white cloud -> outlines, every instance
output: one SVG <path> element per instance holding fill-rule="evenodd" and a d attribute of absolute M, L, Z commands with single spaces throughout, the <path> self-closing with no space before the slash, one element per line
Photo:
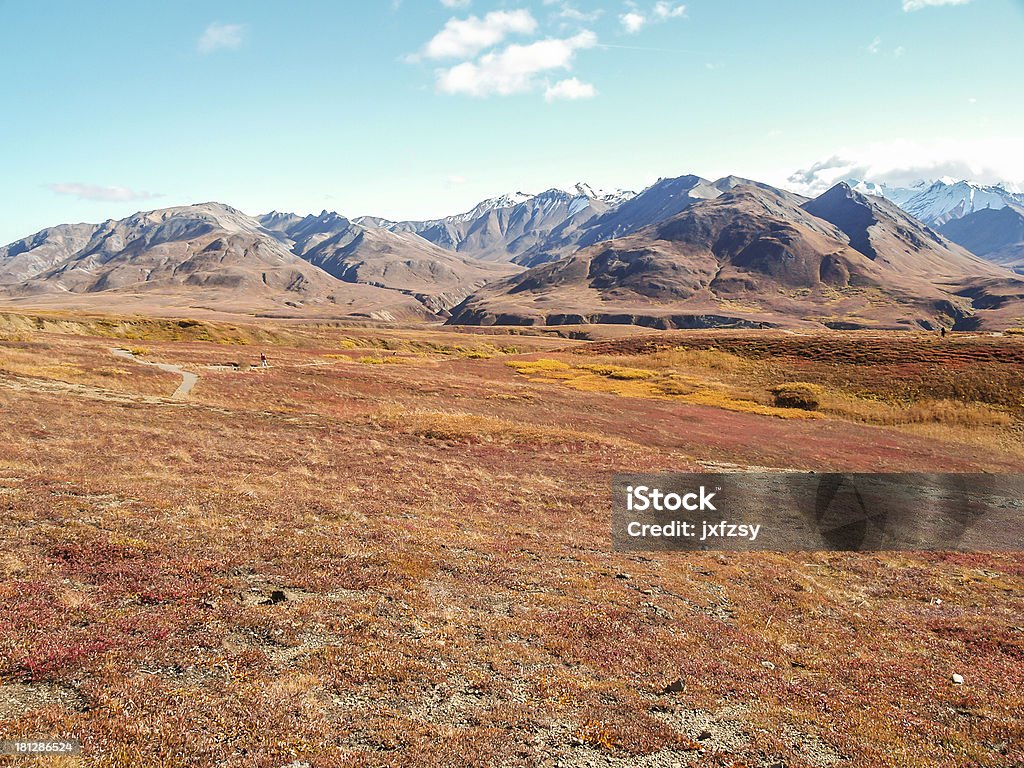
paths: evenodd
<path fill-rule="evenodd" d="M 867 49 L 869 53 L 874 54 L 878 54 L 881 49 L 882 40 L 880 36 L 876 36 L 872 42 Z"/>
<path fill-rule="evenodd" d="M 464 7 L 470 5 L 470 0 L 441 0 L 442 5 L 448 8 Z"/>
<path fill-rule="evenodd" d="M 597 92 L 593 84 L 581 82 L 578 78 L 573 77 L 558 82 L 547 87 L 544 97 L 546 101 L 551 102 L 558 100 L 577 100 L 594 98 Z"/>
<path fill-rule="evenodd" d="M 654 15 L 660 19 L 665 19 L 685 17 L 686 13 L 686 6 L 682 4 L 676 5 L 664 0 L 659 0 L 654 7 Z"/>
<path fill-rule="evenodd" d="M 106 186 L 76 182 L 62 182 L 47 185 L 49 189 L 57 194 L 73 196 L 83 200 L 117 202 L 152 199 L 163 196 L 160 194 L 134 190 L 130 188 L 121 186 Z"/>
<path fill-rule="evenodd" d="M 223 24 L 216 21 L 207 26 L 197 42 L 197 49 L 201 54 L 206 54 L 221 50 L 229 50 L 238 49 L 242 44 L 243 40 L 244 26 L 239 24 Z"/>
<path fill-rule="evenodd" d="M 902 7 L 905 12 L 915 11 L 930 7 L 961 5 L 968 4 L 972 0 L 903 0 Z"/>
<path fill-rule="evenodd" d="M 514 11 L 492 11 L 482 18 L 471 16 L 465 19 L 450 19 L 442 30 L 435 35 L 426 45 L 424 53 L 427 57 L 436 59 L 447 58 L 469 58 L 483 50 L 499 44 L 510 34 L 531 34 L 537 29 L 537 22 L 528 10 L 516 10 Z"/>
<path fill-rule="evenodd" d="M 637 32 L 645 25 L 647 20 L 645 16 L 635 11 L 631 11 L 620 16 L 620 21 L 623 27 L 626 32 L 632 34 Z"/>
<path fill-rule="evenodd" d="M 483 96 L 492 94 L 507 95 L 532 91 L 540 86 L 538 76 L 547 71 L 570 68 L 577 51 L 595 46 L 597 42 L 597 36 L 588 30 L 571 37 L 540 40 L 526 45 L 512 44 L 500 51 L 488 53 L 476 61 L 468 61 L 438 72 L 438 89 L 444 93 Z"/>
<path fill-rule="evenodd" d="M 944 177 L 962 178 L 989 184 L 1004 182 L 1018 184 L 1024 181 L 1024 138 L 995 136 L 972 139 L 940 139 L 924 142 L 902 140 L 874 144 L 859 148 L 845 149 L 833 156 L 815 163 L 790 175 L 787 187 L 804 194 L 814 195 L 826 190 L 841 180 L 853 179 L 897 185 L 908 185 L 922 180 L 929 181 Z"/>

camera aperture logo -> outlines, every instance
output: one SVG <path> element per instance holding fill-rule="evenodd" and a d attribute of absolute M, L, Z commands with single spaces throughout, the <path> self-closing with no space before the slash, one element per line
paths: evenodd
<path fill-rule="evenodd" d="M 721 519 L 682 520 L 676 519 L 655 523 L 636 519 L 627 521 L 626 534 L 633 538 L 682 538 L 705 542 L 720 539 L 744 538 L 754 543 L 761 529 L 761 524 L 748 525 Z M 630 485 L 625 488 L 627 512 L 653 513 L 660 516 L 665 513 L 714 513 L 718 511 L 714 502 L 716 495 L 723 491 L 720 485 L 711 490 L 704 484 L 689 492 L 666 492 L 659 488 L 645 485 Z"/>

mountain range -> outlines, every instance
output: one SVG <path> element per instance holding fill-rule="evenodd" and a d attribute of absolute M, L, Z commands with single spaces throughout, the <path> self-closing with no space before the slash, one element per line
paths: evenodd
<path fill-rule="evenodd" d="M 581 183 L 569 190 L 509 194 L 487 200 L 464 213 L 429 221 L 394 221 L 368 216 L 352 220 L 331 211 L 309 216 L 273 212 L 254 218 L 219 202 L 168 208 L 95 224 L 65 224 L 46 229 L 0 249 L 0 302 L 17 306 L 99 308 L 181 314 L 199 310 L 287 317 L 350 317 L 396 322 L 423 321 L 481 324 L 633 323 L 658 327 L 757 326 L 761 325 L 898 328 L 997 327 L 1019 324 L 1024 316 L 1024 281 L 1005 268 L 1024 265 L 1024 198 L 1012 190 L 944 180 L 905 188 L 844 181 L 813 200 L 739 176 L 710 180 L 691 175 L 660 180 L 641 192 L 601 192 Z"/>
<path fill-rule="evenodd" d="M 897 187 L 860 182 L 853 180 L 847 182 L 859 191 L 888 198 L 916 218 L 954 242 L 987 259 L 1024 273 L 1024 195 L 1000 185 L 981 185 L 947 178 L 928 183 L 923 182 L 910 187 Z"/>
<path fill-rule="evenodd" d="M 624 236 L 586 247 L 571 256 L 488 285 L 453 310 L 452 323 L 503 324 L 630 323 L 662 328 L 815 324 L 837 328 L 970 326 L 980 322 L 970 292 L 990 296 L 981 285 L 1012 294 L 1016 281 L 1008 273 L 942 238 L 887 200 L 859 193 L 842 183 L 812 201 L 762 185 L 736 184 L 723 193 L 689 204 L 681 212 Z"/>

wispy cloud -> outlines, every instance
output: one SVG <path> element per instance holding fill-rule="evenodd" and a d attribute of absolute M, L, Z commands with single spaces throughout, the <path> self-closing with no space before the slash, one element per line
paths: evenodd
<path fill-rule="evenodd" d="M 546 88 L 544 97 L 547 102 L 551 102 L 559 100 L 577 100 L 593 98 L 596 94 L 596 88 L 590 83 L 581 82 L 578 78 L 573 77 L 558 82 Z"/>
<path fill-rule="evenodd" d="M 220 50 L 232 50 L 240 48 L 243 42 L 244 34 L 244 25 L 238 24 L 226 24 L 218 22 L 213 22 L 207 26 L 197 42 L 197 51 L 202 54 L 208 54 Z"/>
<path fill-rule="evenodd" d="M 537 22 L 528 10 L 515 10 L 513 11 L 493 11 L 483 17 L 471 16 L 465 19 L 450 19 L 445 25 L 426 45 L 423 53 L 426 57 L 435 59 L 450 58 L 467 58 L 500 43 L 511 34 L 531 34 L 537 29 Z"/>
<path fill-rule="evenodd" d="M 582 10 L 567 2 L 562 4 L 556 14 L 557 19 L 563 22 L 585 24 L 591 24 L 598 20 L 604 14 L 604 10 L 599 8 L 588 11 Z M 546 1 L 545 5 L 550 5 L 554 3 Z"/>
<path fill-rule="evenodd" d="M 441 4 L 445 7 L 450 8 L 464 7 L 470 5 L 470 0 L 441 0 Z"/>
<path fill-rule="evenodd" d="M 118 202 L 152 199 L 162 197 L 162 193 L 154 193 L 132 189 L 128 187 L 118 186 L 106 186 L 76 182 L 62 182 L 60 183 L 52 183 L 46 186 L 56 194 L 73 196 L 83 200 L 96 201 Z"/>
<path fill-rule="evenodd" d="M 685 17 L 686 13 L 686 6 L 682 4 L 675 4 L 661 0 L 654 5 L 654 15 L 660 19 L 668 19 Z"/>
<path fill-rule="evenodd" d="M 903 0 L 902 7 L 905 12 L 915 11 L 930 7 L 948 6 L 963 5 L 968 4 L 972 0 Z"/>
<path fill-rule="evenodd" d="M 867 52 L 873 55 L 888 55 L 881 36 L 876 36 L 870 44 L 866 47 Z M 901 45 L 891 49 L 891 55 L 896 58 L 902 57 L 906 52 L 906 48 Z"/>
<path fill-rule="evenodd" d="M 536 90 L 542 84 L 539 79 L 543 73 L 559 69 L 566 70 L 570 68 L 577 51 L 597 45 L 597 37 L 593 32 L 585 31 L 571 37 L 547 39 L 524 45 L 510 45 L 501 50 L 487 54 L 474 61 L 468 61 L 438 72 L 438 89 L 445 93 L 484 96 L 493 94 L 508 95 Z"/>

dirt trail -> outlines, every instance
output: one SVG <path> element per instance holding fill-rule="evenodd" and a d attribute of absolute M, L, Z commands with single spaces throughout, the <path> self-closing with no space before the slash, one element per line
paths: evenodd
<path fill-rule="evenodd" d="M 139 359 L 136 355 L 128 350 L 113 347 L 110 351 L 117 356 L 141 364 L 154 366 L 162 370 L 179 375 L 183 378 L 181 383 L 171 396 L 171 400 L 186 400 L 198 380 L 198 375 L 192 372 L 184 370 L 181 366 L 171 364 L 151 362 Z"/>

